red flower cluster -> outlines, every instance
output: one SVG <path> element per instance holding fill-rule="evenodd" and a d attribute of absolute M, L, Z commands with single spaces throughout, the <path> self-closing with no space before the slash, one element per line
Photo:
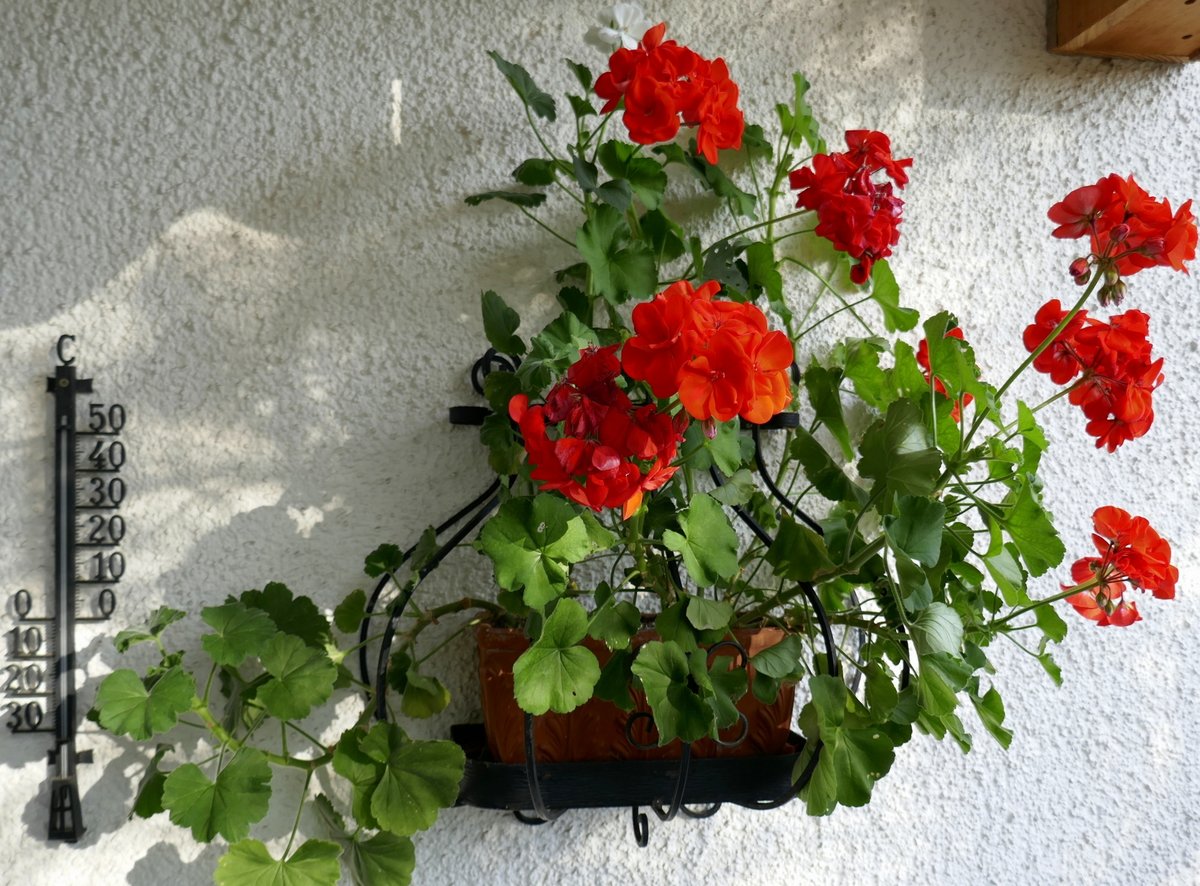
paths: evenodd
<path fill-rule="evenodd" d="M 901 189 L 909 181 L 905 169 L 912 165 L 913 160 L 892 158 L 889 138 L 882 133 L 863 130 L 846 131 L 847 152 L 815 155 L 810 168 L 806 167 L 791 172 L 789 179 L 792 189 L 800 191 L 797 206 L 816 211 L 818 215 L 817 233 L 859 262 L 850 272 L 853 282 L 863 284 L 869 279 L 874 261 L 891 255 L 891 249 L 898 241 L 903 201 L 894 196 L 891 182 L 875 183 L 870 177 L 881 170 Z"/>
<path fill-rule="evenodd" d="M 1153 198 L 1130 177 L 1125 179 L 1111 173 L 1094 184 L 1076 189 L 1049 210 L 1049 218 L 1058 225 L 1053 233 L 1054 237 L 1069 239 L 1090 236 L 1092 253 L 1103 263 L 1112 267 L 1122 276 L 1129 276 L 1144 268 L 1163 265 L 1187 273 L 1183 262 L 1194 259 L 1197 245 L 1197 228 L 1189 200 L 1173 213 L 1167 200 Z"/>
<path fill-rule="evenodd" d="M 1096 447 L 1106 447 L 1110 453 L 1126 441 L 1145 435 L 1153 423 L 1152 393 L 1162 381 L 1163 358 L 1151 361 L 1152 345 L 1147 339 L 1149 316 L 1139 311 L 1132 310 L 1110 317 L 1107 323 L 1087 316 L 1086 311 L 1079 311 L 1054 341 L 1033 362 L 1034 369 L 1049 374 L 1056 384 L 1066 384 L 1082 374 L 1070 391 L 1069 400 L 1081 408 L 1088 420 L 1086 431 L 1097 438 Z M 1034 323 L 1026 328 L 1023 338 L 1026 348 L 1032 353 L 1045 341 L 1066 315 L 1057 299 L 1052 299 L 1037 312 Z"/>
<path fill-rule="evenodd" d="M 783 332 L 769 330 L 763 312 L 752 304 L 713 299 L 720 285 L 712 280 L 695 289 L 686 281 L 678 281 L 652 299 L 635 307 L 632 314 L 635 335 L 625 342 L 621 360 L 625 372 L 633 379 L 648 382 L 655 396 L 663 400 L 677 394 L 686 412 L 698 420 L 728 421 L 736 416 L 761 424 L 782 410 L 792 400 L 788 371 L 795 357 L 791 341 Z"/>
<path fill-rule="evenodd" d="M 650 405 L 635 407 L 615 381 L 621 370 L 615 345 L 603 348 L 591 347 L 581 351 L 579 360 L 569 368 L 564 379 L 551 388 L 544 405 L 530 406 L 528 395 L 515 395 L 509 403 L 510 417 L 519 424 L 532 470 L 531 476 L 545 489 L 560 491 L 570 499 L 593 510 L 621 507 L 627 519 L 641 504 L 643 493 L 663 486 L 677 469 L 671 465 L 686 426 L 686 417 L 673 418 Z M 557 426 L 552 438 L 547 425 Z"/>
<path fill-rule="evenodd" d="M 1080 558 L 1072 567 L 1072 577 L 1077 585 L 1094 580 L 1098 582 L 1097 586 L 1067 597 L 1067 601 L 1083 616 L 1104 625 L 1127 626 L 1141 619 L 1136 605 L 1123 599 L 1127 583 L 1150 593 L 1158 599 L 1174 599 L 1178 568 L 1170 564 L 1171 546 L 1152 528 L 1144 517 L 1134 517 L 1122 509 L 1108 505 L 1094 511 L 1094 541 L 1100 556 Z"/>
<path fill-rule="evenodd" d="M 739 90 L 730 77 L 724 59 L 707 60 L 692 50 L 671 40 L 663 41 L 666 24 L 660 23 L 647 31 L 637 49 L 618 49 L 609 59 L 609 70 L 599 77 L 595 85 L 595 93 L 606 102 L 601 111 L 607 114 L 617 107 L 623 96 L 625 103 L 624 122 L 633 141 L 643 145 L 669 141 L 675 137 L 681 125 L 697 127 L 697 149 L 709 163 L 716 163 L 718 149 L 741 147 L 744 124 L 743 114 L 737 105 Z"/>
<path fill-rule="evenodd" d="M 923 339 L 919 345 L 916 359 L 927 382 L 930 380 L 930 365 L 928 341 Z M 962 340 L 964 335 L 959 327 L 953 327 L 945 333 L 945 338 L 954 338 Z M 933 382 L 934 389 L 944 396 L 948 393 L 940 378 L 934 377 Z M 961 418 L 960 402 L 955 402 L 952 409 L 951 416 L 955 422 L 959 422 Z M 961 399 L 961 406 L 969 405 L 973 400 L 973 395 L 965 392 Z"/>

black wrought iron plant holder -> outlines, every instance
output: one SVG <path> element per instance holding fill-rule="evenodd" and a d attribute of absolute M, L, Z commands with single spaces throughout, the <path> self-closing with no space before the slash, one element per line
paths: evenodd
<path fill-rule="evenodd" d="M 526 713 L 524 721 L 525 764 L 502 763 L 491 760 L 482 724 L 453 725 L 451 735 L 468 756 L 457 804 L 510 811 L 523 824 L 540 825 L 553 821 L 569 809 L 631 807 L 634 838 L 640 847 L 648 846 L 648 816 L 641 810 L 647 806 L 662 822 L 670 821 L 682 813 L 686 818 L 710 818 L 725 802 L 758 810 L 775 809 L 795 799 L 808 783 L 819 761 L 822 746 L 818 740 L 802 771 L 793 779 L 796 764 L 805 753 L 806 739 L 792 732 L 790 753 L 766 756 L 694 758 L 690 743 L 683 742 L 678 759 L 538 763 L 536 751 L 536 718 Z M 375 686 L 376 719 L 387 720 L 387 669 L 396 627 L 416 588 L 497 507 L 502 480 L 498 479 L 434 530 L 438 536 L 457 527 L 389 606 L 387 621 L 373 674 L 370 669 L 366 644 L 360 647 L 359 664 L 363 682 Z M 753 437 L 755 470 L 780 507 L 821 534 L 821 525 L 801 510 L 772 480 L 762 450 L 762 432 L 797 427 L 800 419 L 796 413 L 781 413 L 760 426 L 742 421 Z M 832 628 L 814 586 L 803 582 L 802 589 L 822 633 L 829 675 L 840 676 Z M 485 377 L 493 371 L 516 371 L 517 361 L 489 349 L 471 368 L 472 387 L 482 396 Z M 487 407 L 461 406 L 448 410 L 451 424 L 479 426 L 491 412 Z M 360 642 L 367 643 L 368 623 L 392 577 L 385 574 L 370 596 L 360 632 Z M 734 512 L 758 539 L 769 547 L 775 539 L 743 508 L 735 505 Z M 657 746 L 634 738 L 636 722 L 653 719 L 647 712 L 632 712 L 626 724 L 626 739 L 640 749 Z M 745 664 L 748 654 L 736 641 L 725 640 L 709 649 L 731 648 Z M 741 714 L 742 731 L 735 739 L 718 741 L 727 746 L 741 744 L 748 730 Z M 715 485 L 726 480 L 714 466 L 710 472 Z M 416 544 L 405 551 L 405 560 L 416 550 Z"/>

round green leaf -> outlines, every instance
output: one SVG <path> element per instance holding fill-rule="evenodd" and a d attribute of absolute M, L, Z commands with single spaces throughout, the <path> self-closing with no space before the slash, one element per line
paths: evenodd
<path fill-rule="evenodd" d="M 214 878 L 218 886 L 335 886 L 341 873 L 338 859 L 343 850 L 335 843 L 313 839 L 307 840 L 287 859 L 278 860 L 272 857 L 264 844 L 257 840 L 245 839 L 232 845 L 228 853 L 219 860 Z"/>
<path fill-rule="evenodd" d="M 324 651 L 307 646 L 303 640 L 289 634 L 279 634 L 267 644 L 260 657 L 264 667 L 273 677 L 258 689 L 257 698 L 263 702 L 270 714 L 281 719 L 300 719 L 308 715 L 312 708 L 325 702 L 332 693 L 338 670 Z"/>
<path fill-rule="evenodd" d="M 250 824 L 263 818 L 267 811 L 271 793 L 271 769 L 261 751 L 243 747 L 218 774 L 214 783 L 194 764 L 184 764 L 168 774 L 163 786 L 162 804 L 170 813 L 171 821 L 180 826 L 190 828 L 196 841 L 208 843 L 218 834 L 231 842 L 243 839 L 248 833 Z"/>
<path fill-rule="evenodd" d="M 538 716 L 550 710 L 566 714 L 589 700 L 600 677 L 601 670 L 594 653 L 579 644 L 587 633 L 588 621 L 586 613 L 578 602 L 568 598 L 560 601 L 546 622 L 538 640 L 518 658 L 513 667 L 515 697 L 522 709 Z"/>
<path fill-rule="evenodd" d="M 100 684 L 95 703 L 101 726 L 117 734 L 126 734 L 137 740 L 145 740 L 155 734 L 167 731 L 175 725 L 179 713 L 189 709 L 195 693 L 194 677 L 176 665 L 165 672 L 148 689 L 142 679 L 132 670 L 124 669 L 113 672 Z"/>

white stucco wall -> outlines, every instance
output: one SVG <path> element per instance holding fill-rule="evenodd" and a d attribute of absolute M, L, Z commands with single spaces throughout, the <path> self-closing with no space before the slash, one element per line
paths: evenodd
<path fill-rule="evenodd" d="M 604 61 L 579 41 L 597 9 L 517 0 L 439 3 L 6 0 L 0 13 L 0 593 L 43 589 L 50 574 L 46 396 L 49 350 L 59 333 L 77 333 L 82 368 L 129 408 L 130 528 L 118 627 L 164 602 L 193 611 L 275 578 L 329 607 L 360 582 L 361 556 L 383 540 L 406 541 L 487 483 L 485 457 L 472 431 L 447 427 L 446 406 L 472 401 L 465 370 L 482 349 L 478 291 L 495 287 L 518 307 L 545 306 L 556 247 L 515 212 L 463 207 L 462 196 L 498 185 L 534 147 L 509 89 L 483 54 L 490 47 L 524 64 L 552 93 L 569 84 L 562 57 Z M 798 806 L 766 814 L 728 808 L 709 821 L 652 825 L 649 849 L 634 847 L 625 810 L 569 814 L 552 826 L 528 829 L 502 813 L 455 809 L 418 840 L 418 884 L 685 883 L 1198 883 L 1197 768 L 1195 764 L 1199 551 L 1196 452 L 1200 382 L 1194 279 L 1152 270 L 1133 279 L 1128 304 L 1151 312 L 1154 346 L 1167 358 L 1154 431 L 1112 456 L 1092 449 L 1078 413 L 1063 405 L 1047 422 L 1054 445 L 1045 473 L 1071 558 L 1086 553 L 1092 508 L 1109 502 L 1146 515 L 1173 542 L 1181 575 L 1177 602 L 1147 601 L 1141 625 L 1101 631 L 1068 614 L 1073 632 L 1058 654 L 1067 681 L 1057 690 L 1031 659 L 996 649 L 1014 743 L 1005 753 L 979 732 L 973 754 L 920 737 L 904 749 L 869 807 L 809 821 Z M 957 310 L 992 375 L 1021 359 L 1020 331 L 1044 299 L 1071 290 L 1064 271 L 1073 247 L 1050 240 L 1044 210 L 1067 191 L 1111 171 L 1135 173 L 1150 192 L 1180 200 L 1200 193 L 1200 68 L 1057 58 L 1044 52 L 1044 0 L 842 0 L 701 4 L 657 0 L 648 10 L 699 51 L 727 57 L 752 120 L 789 95 L 791 70 L 805 70 L 826 129 L 881 127 L 915 163 L 896 269 L 907 304 Z M 97 756 L 80 774 L 88 833 L 79 845 L 47 845 L 45 741 L 0 738 L 0 878 L 12 884 L 205 884 L 223 848 L 200 848 L 164 818 L 125 824 L 139 766 L 130 745 L 90 733 L 79 741 Z M 481 558 L 462 551 L 430 584 L 444 598 L 488 583 Z M 84 704 L 119 658 L 98 630 L 82 656 Z M 436 729 L 473 713 L 469 649 L 462 645 L 453 708 Z M 287 836 L 286 813 L 254 830 L 264 840 Z"/>

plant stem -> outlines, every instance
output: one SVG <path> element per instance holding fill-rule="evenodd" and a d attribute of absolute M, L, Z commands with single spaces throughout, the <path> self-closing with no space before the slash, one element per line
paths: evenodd
<path fill-rule="evenodd" d="M 310 769 L 306 775 L 305 783 L 301 793 L 294 822 L 287 845 L 283 853 L 283 857 L 286 858 L 291 850 L 297 831 L 304 806 L 304 802 L 308 792 L 309 785 L 313 776 L 313 771 Z"/>

